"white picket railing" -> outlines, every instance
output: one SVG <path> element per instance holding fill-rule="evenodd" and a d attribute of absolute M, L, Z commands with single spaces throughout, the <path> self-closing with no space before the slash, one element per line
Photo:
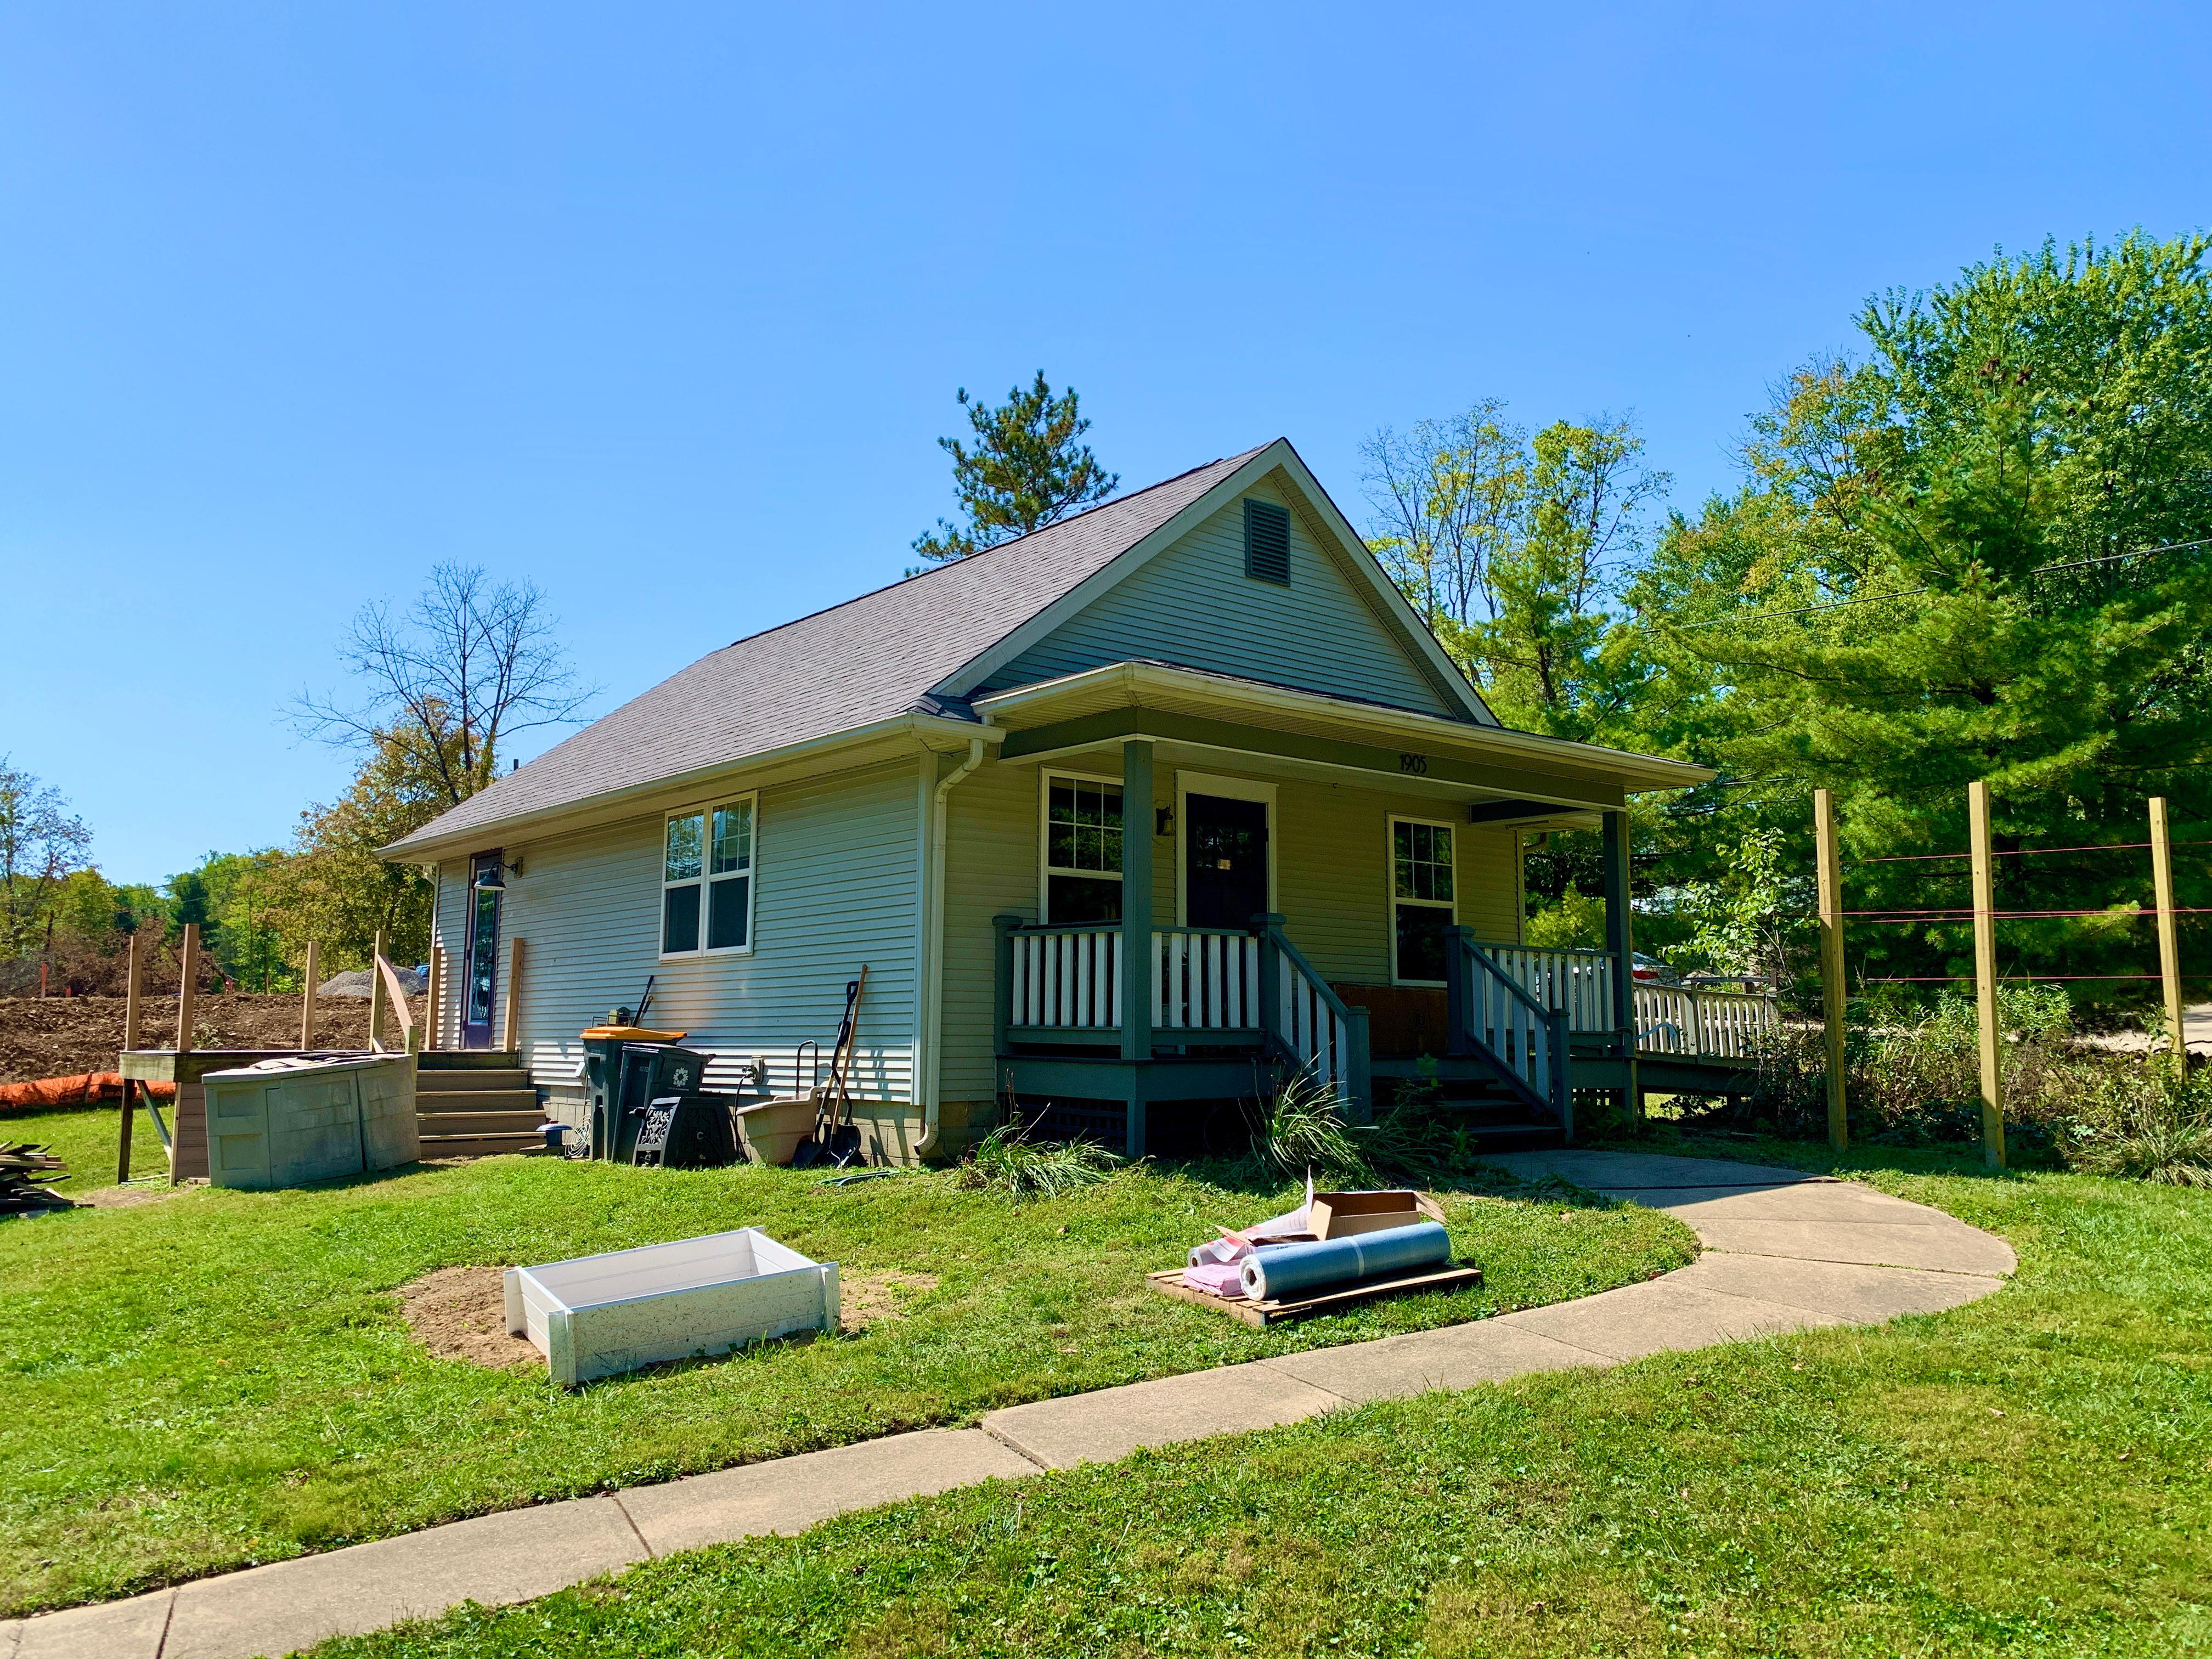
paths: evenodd
<path fill-rule="evenodd" d="M 1762 994 L 1713 991 L 1638 982 L 1633 991 L 1638 1049 L 1649 1053 L 1742 1060 L 1755 1059 L 1761 1037 L 1779 1025 L 1775 999 Z"/>
<path fill-rule="evenodd" d="M 1315 969 L 1279 933 L 1271 932 L 1268 937 L 1277 951 L 1279 963 L 1275 1031 L 1300 1069 L 1317 1084 L 1348 1096 L 1357 1089 L 1346 1008 Z"/>
<path fill-rule="evenodd" d="M 1208 929 L 1179 928 L 1154 931 L 1152 937 L 1152 1024 L 1155 1030 L 1251 1030 L 1261 1025 L 1260 999 L 1260 939 L 1248 933 Z"/>
<path fill-rule="evenodd" d="M 1567 1122 L 1572 1108 L 1565 1085 L 1567 1058 L 1565 1024 L 1541 992 L 1542 979 L 1533 988 L 1500 958 L 1501 952 L 1466 941 L 1453 946 L 1460 954 L 1449 970 L 1448 992 L 1462 999 L 1459 1012 L 1461 1029 L 1523 1085 L 1535 1101 L 1549 1105 Z M 1523 963 L 1523 972 L 1541 972 Z M 1560 980 L 1562 990 L 1571 988 L 1569 981 Z M 1522 951 L 1523 957 L 1549 954 Z"/>
<path fill-rule="evenodd" d="M 1014 1023 L 1032 1027 L 1115 1029 L 1121 1024 L 1121 930 L 1107 926 L 1025 930 L 1013 935 L 1012 1008 Z"/>
<path fill-rule="evenodd" d="M 1571 1032 L 1601 1032 L 1612 1030 L 1614 958 L 1604 953 L 1485 944 L 1479 946 L 1514 981 L 1548 1009 L 1566 1013 Z"/>

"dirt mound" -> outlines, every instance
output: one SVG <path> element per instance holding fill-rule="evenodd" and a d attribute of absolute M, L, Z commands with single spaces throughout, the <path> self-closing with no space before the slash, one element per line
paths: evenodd
<path fill-rule="evenodd" d="M 917 1272 L 845 1273 L 840 1270 L 840 1287 L 842 1329 L 857 1332 L 881 1321 L 904 1317 L 909 1310 L 908 1304 L 938 1285 L 937 1275 Z"/>
<path fill-rule="evenodd" d="M 487 1266 L 464 1266 L 440 1268 L 398 1289 L 404 1318 L 433 1357 L 459 1359 L 487 1368 L 504 1368 L 526 1363 L 542 1364 L 544 1356 L 526 1339 L 511 1336 L 507 1330 L 504 1297 L 504 1267 Z"/>
<path fill-rule="evenodd" d="M 126 1000 L 120 996 L 0 997 L 0 1084 L 114 1070 L 123 1041 Z M 301 1000 L 296 994 L 229 993 L 203 993 L 196 1006 L 196 1048 L 286 1049 L 298 1045 Z M 336 1048 L 367 1047 L 368 1004 L 356 1000 L 319 999 L 315 1036 L 319 1045 Z M 171 995 L 142 1002 L 141 1046 L 167 1048 L 175 1042 L 176 1002 Z M 416 1000 L 416 1018 L 422 1018 L 422 1000 Z"/>

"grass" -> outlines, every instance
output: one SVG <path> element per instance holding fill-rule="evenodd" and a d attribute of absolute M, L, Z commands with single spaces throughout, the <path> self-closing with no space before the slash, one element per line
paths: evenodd
<path fill-rule="evenodd" d="M 2182 1655 L 2212 1651 L 2212 1192 L 2051 1172 L 1984 1178 L 1965 1156 L 1931 1151 L 1845 1160 L 1843 1170 L 2005 1236 L 2021 1257 L 2014 1285 L 1966 1309 L 1870 1329 L 1832 1329 L 1353 1410 L 1266 1433 L 1139 1455 L 1124 1463 L 963 1491 L 836 1520 L 795 1539 L 761 1539 L 673 1558 L 538 1601 L 325 1644 L 319 1659 L 482 1659 L 565 1651 L 642 1655 L 1323 1655 L 1537 1656 Z M 1832 1167 L 1808 1147 L 1734 1142 L 1708 1149 L 1759 1161 Z"/>
<path fill-rule="evenodd" d="M 118 1128 L 118 1112 L 113 1108 L 72 1109 L 0 1117 L 0 1140 L 47 1146 L 70 1164 L 70 1178 L 58 1190 L 74 1196 L 115 1185 Z M 136 1180 L 166 1173 L 167 1165 L 157 1135 L 142 1111 L 135 1127 L 131 1174 Z M 172 1115 L 166 1103 L 162 1109 L 165 1121 Z"/>
<path fill-rule="evenodd" d="M 1481 1289 L 1391 1302 L 1266 1334 L 1144 1290 L 1141 1272 L 1174 1262 L 1215 1223 L 1249 1221 L 1285 1207 L 1285 1192 L 1231 1184 L 1224 1173 L 1143 1168 L 1057 1196 L 1015 1200 L 931 1172 L 825 1188 L 815 1171 L 645 1171 L 544 1159 L 501 1158 L 273 1194 L 197 1189 L 153 1204 L 0 1224 L 0 1612 L 67 1605 L 491 1510 L 974 1417 L 999 1406 L 1579 1296 L 1677 1266 L 1694 1254 L 1688 1231 L 1663 1215 L 1549 1196 L 1448 1195 L 1455 1247 L 1486 1268 Z M 851 1336 L 659 1368 L 564 1395 L 539 1368 L 495 1371 L 428 1355 L 402 1324 L 394 1289 L 440 1266 L 540 1261 L 750 1224 L 854 1275 L 892 1272 L 936 1278 L 897 1318 Z M 68 1124 L 23 1121 L 18 1137 L 83 1144 L 114 1132 L 110 1112 Z"/>

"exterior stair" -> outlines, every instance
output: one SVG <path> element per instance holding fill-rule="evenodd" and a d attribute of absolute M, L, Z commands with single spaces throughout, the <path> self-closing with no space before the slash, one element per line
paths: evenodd
<path fill-rule="evenodd" d="M 1484 1076 L 1440 1079 L 1443 1108 L 1454 1127 L 1465 1131 L 1478 1154 L 1528 1150 L 1551 1150 L 1565 1146 L 1562 1126 L 1547 1112 L 1540 1114 L 1502 1083 Z"/>
<path fill-rule="evenodd" d="M 514 1052 L 435 1050 L 418 1056 L 416 1103 L 422 1158 L 470 1158 L 507 1153 L 541 1154 L 545 1151 L 541 1127 L 545 1117 L 528 1074 Z"/>

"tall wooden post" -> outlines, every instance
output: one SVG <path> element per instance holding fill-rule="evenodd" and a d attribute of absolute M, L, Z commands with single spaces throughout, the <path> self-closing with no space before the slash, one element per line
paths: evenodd
<path fill-rule="evenodd" d="M 422 1046 L 424 1049 L 433 1051 L 437 1049 L 445 975 L 445 954 L 441 945 L 434 943 L 430 945 Z"/>
<path fill-rule="evenodd" d="M 1987 782 L 1978 780 L 1969 784 L 1968 800 L 1974 923 L 1976 999 L 1985 1162 L 1990 1169 L 2004 1167 L 2005 1152 L 2002 1084 L 2002 1035 L 1999 1028 L 1994 915 L 1994 868 Z"/>
<path fill-rule="evenodd" d="M 370 964 L 371 994 L 368 1036 L 371 1049 L 382 1050 L 386 1024 L 386 1006 L 382 975 L 378 966 L 386 957 L 386 934 L 380 927 L 374 935 L 372 961 Z"/>
<path fill-rule="evenodd" d="M 1848 1148 L 1848 1135 L 1844 1068 L 1846 992 L 1844 948 L 1844 922 L 1838 831 L 1832 793 L 1823 787 L 1814 792 L 1820 921 L 1820 964 L 1822 986 L 1827 1080 L 1827 1121 L 1832 1147 L 1839 1152 Z"/>
<path fill-rule="evenodd" d="M 1123 743 L 1123 861 L 1121 935 L 1121 1054 L 1128 1083 L 1125 1139 L 1125 1155 L 1133 1159 L 1145 1155 L 1146 1103 L 1145 1093 L 1152 1048 L 1153 746 L 1150 741 L 1132 739 Z"/>
<path fill-rule="evenodd" d="M 1629 820 L 1626 811 L 1608 811 L 1602 814 L 1603 871 L 1607 951 L 1613 959 L 1613 1006 L 1612 1015 L 1626 1079 L 1624 1105 L 1629 1118 L 1641 1117 L 1644 1102 L 1638 1072 L 1638 1035 L 1636 1026 Z"/>
<path fill-rule="evenodd" d="M 2148 801 L 2157 930 L 2164 1008 L 2179 1076 L 2185 1082 L 2188 1074 L 2188 1057 L 2179 969 L 2178 939 L 2172 870 L 2168 803 L 2164 797 L 2154 797 Z"/>
<path fill-rule="evenodd" d="M 144 933 L 141 929 L 133 932 L 129 941 L 126 967 L 126 1002 L 123 1051 L 126 1054 L 139 1048 L 143 953 L 141 943 Z M 118 1185 L 127 1183 L 131 1177 L 136 1105 L 136 1083 L 126 1075 L 121 1084 Z"/>
<path fill-rule="evenodd" d="M 199 953 L 199 930 L 197 923 L 188 923 L 184 927 L 179 957 L 180 975 L 176 1051 L 180 1055 L 191 1051 L 196 1018 L 197 981 Z"/>
<path fill-rule="evenodd" d="M 311 940 L 307 944 L 301 1022 L 300 1048 L 303 1051 L 312 1050 L 315 1046 L 317 1000 L 319 975 L 319 947 L 318 942 Z"/>
<path fill-rule="evenodd" d="M 520 998 L 525 963 L 525 940 L 517 936 L 510 942 L 508 970 L 506 981 L 501 1048 L 504 1052 L 519 1053 L 520 1036 Z"/>
<path fill-rule="evenodd" d="M 143 965 L 147 951 L 142 948 L 143 928 L 131 934 L 126 965 L 126 1001 L 124 1045 L 125 1051 L 137 1050 L 140 1044 Z"/>

